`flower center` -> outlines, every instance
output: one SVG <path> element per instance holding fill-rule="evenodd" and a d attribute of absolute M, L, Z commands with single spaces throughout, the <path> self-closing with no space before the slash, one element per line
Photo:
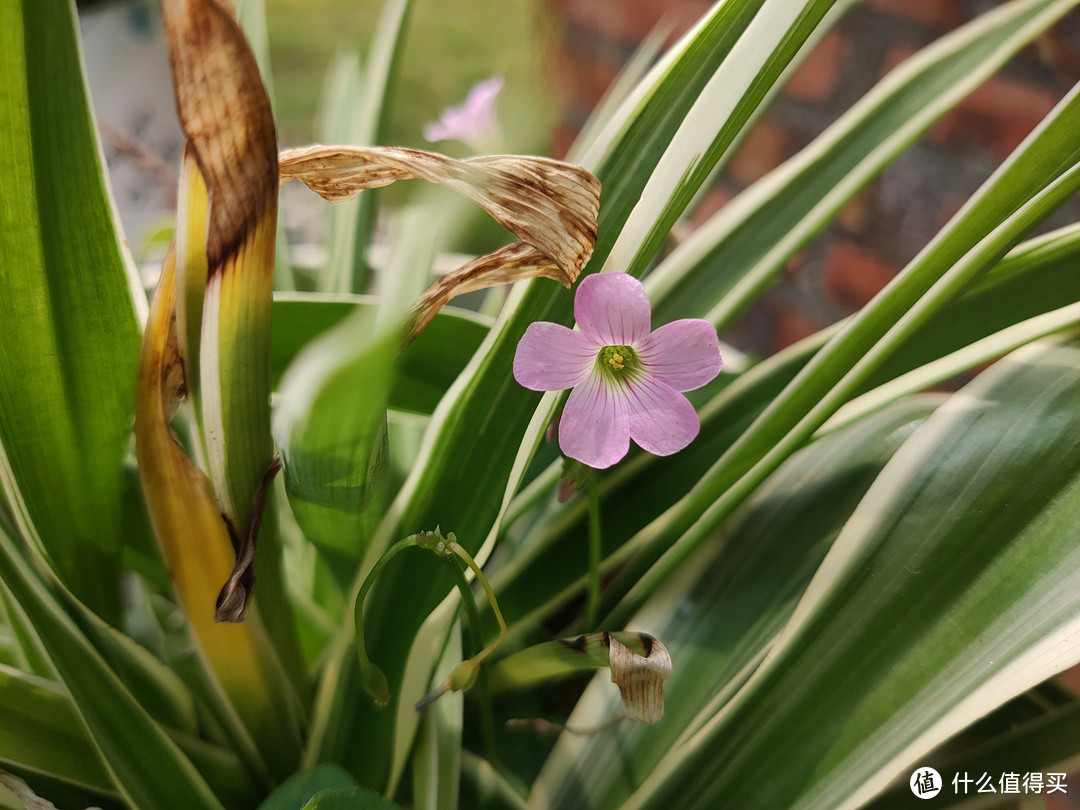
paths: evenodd
<path fill-rule="evenodd" d="M 623 345 L 603 347 L 597 355 L 597 367 L 605 378 L 612 381 L 623 381 L 634 378 L 640 366 L 637 356 L 631 347 Z"/>

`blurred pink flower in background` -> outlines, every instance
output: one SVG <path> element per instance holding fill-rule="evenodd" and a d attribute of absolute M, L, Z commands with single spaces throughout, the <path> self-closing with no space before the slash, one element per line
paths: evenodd
<path fill-rule="evenodd" d="M 430 122 L 423 127 L 423 137 L 430 142 L 452 139 L 460 141 L 479 153 L 490 151 L 502 141 L 502 135 L 495 109 L 496 99 L 504 84 L 502 76 L 494 76 L 474 85 L 470 90 L 466 99 L 461 105 L 443 110 L 438 121 Z"/>

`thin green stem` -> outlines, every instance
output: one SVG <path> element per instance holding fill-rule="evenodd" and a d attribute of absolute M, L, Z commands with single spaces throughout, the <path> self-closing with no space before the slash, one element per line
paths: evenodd
<path fill-rule="evenodd" d="M 395 556 L 403 550 L 420 544 L 421 535 L 416 534 L 399 541 L 389 548 L 379 559 L 373 567 L 362 585 L 357 598 L 355 612 L 355 645 L 361 672 L 361 677 L 365 690 L 378 705 L 386 705 L 389 701 L 389 688 L 385 675 L 378 666 L 371 662 L 367 654 L 364 633 L 363 610 L 367 594 L 383 569 Z"/>
<path fill-rule="evenodd" d="M 595 475 L 590 475 L 586 483 L 586 496 L 588 501 L 589 553 L 588 588 L 585 612 L 585 629 L 592 629 L 597 625 L 600 591 L 600 570 L 602 554 L 602 540 L 599 497 Z"/>
<path fill-rule="evenodd" d="M 507 633 L 507 625 L 499 607 L 493 590 L 488 580 L 469 552 L 456 543 L 452 543 L 452 551 L 457 554 L 473 572 L 481 586 L 484 590 L 500 628 L 500 634 L 491 644 L 477 655 L 477 659 L 481 660 L 489 654 L 497 646 L 505 640 Z"/>
<path fill-rule="evenodd" d="M 467 580 L 461 559 L 456 556 L 446 557 L 446 562 L 454 575 L 456 584 L 462 599 L 466 616 L 471 650 L 479 657 L 482 643 L 481 620 L 470 585 Z M 481 715 L 481 729 L 486 759 L 497 768 L 498 756 L 495 736 L 494 715 L 491 700 L 490 684 L 487 669 L 481 665 L 478 672 L 475 692 Z"/>

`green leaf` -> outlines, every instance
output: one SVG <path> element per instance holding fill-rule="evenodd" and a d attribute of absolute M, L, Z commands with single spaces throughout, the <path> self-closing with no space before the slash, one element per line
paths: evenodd
<path fill-rule="evenodd" d="M 0 760 L 7 768 L 14 767 L 47 774 L 106 795 L 115 795 L 116 789 L 95 748 L 86 734 L 70 701 L 57 683 L 0 666 L 0 714 L 5 720 L 0 726 Z"/>
<path fill-rule="evenodd" d="M 452 693 L 443 696 L 421 713 L 417 742 L 411 762 L 412 770 L 413 804 L 417 810 L 457 810 L 459 803 L 463 747 L 462 732 L 464 721 L 464 696 L 460 693 Z M 445 681 L 463 658 L 461 634 L 454 631 L 432 679 L 435 683 Z"/>
<path fill-rule="evenodd" d="M 221 809 L 220 804 L 190 762 L 136 701 L 35 575 L 10 538 L 0 532 L 0 580 L 13 599 L 22 618 L 36 632 L 37 640 L 71 697 L 72 703 L 99 752 L 101 759 L 117 788 L 128 802 L 136 808 Z"/>
<path fill-rule="evenodd" d="M 614 245 L 604 259 L 603 269 L 624 271 L 640 277 L 680 216 L 772 89 L 837 0 L 767 0 L 757 3 L 752 15 L 731 45 L 725 59 L 708 78 L 665 142 L 657 163 L 640 192 L 640 198 L 626 217 Z M 724 3 L 714 6 L 713 18 L 724 16 L 728 8 L 740 4 Z M 641 174 L 642 166 L 633 167 L 634 174 Z M 598 172 L 606 186 L 608 179 Z M 739 14 L 750 10 L 744 5 Z M 583 161 L 590 166 L 588 154 Z"/>
<path fill-rule="evenodd" d="M 627 626 L 653 634 L 669 648 L 674 668 L 664 687 L 665 721 L 649 727 L 627 722 L 598 735 L 562 735 L 532 789 L 537 806 L 618 807 L 648 775 L 704 709 L 733 694 L 761 660 L 792 613 L 797 602 L 846 520 L 888 460 L 941 400 L 933 396 L 902 403 L 796 452 L 724 527 L 723 531 L 655 594 Z M 602 672 L 587 689 L 568 722 L 575 727 L 595 727 L 620 710 L 622 700 Z"/>
<path fill-rule="evenodd" d="M 818 431 L 819 435 L 885 404 L 990 361 L 1072 322 L 1076 315 L 1072 302 L 1080 301 L 1080 283 L 1074 269 L 1080 252 L 1080 228 L 1070 226 L 1021 244 L 956 299 L 927 321 L 920 331 L 867 382 L 880 386 L 846 404 Z M 756 365 L 699 407 L 701 433 L 687 449 L 673 457 L 659 458 L 632 449 L 627 459 L 600 479 L 606 554 L 615 553 L 638 529 L 659 517 L 686 494 L 685 482 L 701 480 L 718 457 L 728 450 L 838 328 L 837 324 Z M 585 502 L 575 498 L 529 535 L 512 557 L 503 562 L 492 578 L 513 635 L 523 634 L 579 595 L 584 582 L 582 566 L 566 566 L 565 560 L 582 558 L 585 541 Z M 554 490 L 554 479 L 548 484 L 548 494 Z M 648 499 L 637 495 L 648 490 Z"/>
<path fill-rule="evenodd" d="M 372 791 L 360 788 L 349 790 L 328 790 L 315 795 L 308 803 L 304 805 L 303 810 L 403 810 L 401 806 Z"/>
<path fill-rule="evenodd" d="M 74 8 L 65 0 L 15 0 L 0 8 L 0 122 L 0 184 L 9 191 L 0 202 L 0 399 L 0 438 L 7 472 L 1 477 L 22 532 L 32 523 L 51 561 L 69 587 L 94 610 L 114 621 L 120 613 L 120 595 L 116 564 L 121 546 L 121 497 L 124 457 L 132 420 L 140 318 L 145 317 L 145 299 L 119 240 L 81 70 Z"/>
<path fill-rule="evenodd" d="M 390 230 L 395 247 L 386 263 L 379 307 L 357 307 L 352 316 L 305 350 L 292 365 L 282 385 L 274 430 L 285 462 L 285 483 L 296 520 L 308 538 L 336 559 L 350 558 L 352 563 L 333 568 L 346 587 L 382 518 L 389 491 L 387 405 L 402 341 L 402 320 L 409 304 L 423 287 L 434 257 L 434 238 L 399 234 L 402 225 L 417 227 L 431 222 L 423 210 L 407 209 L 394 219 Z M 415 351 L 424 352 L 431 343 L 424 343 Z M 427 354 L 417 355 L 427 365 Z M 431 376 L 437 381 L 443 377 L 437 372 Z"/>
<path fill-rule="evenodd" d="M 666 515 L 663 523 L 655 521 L 630 540 L 623 551 L 638 556 L 632 565 L 624 567 L 613 594 L 634 583 L 611 619 L 620 623 L 777 465 L 803 443 L 929 320 L 974 281 L 1080 187 L 1080 147 L 1071 135 L 1080 120 L 1080 88 L 1074 88 L 936 237 L 883 292 L 843 326 L 678 505 Z M 608 560 L 609 565 L 625 562 L 625 558 Z"/>
<path fill-rule="evenodd" d="M 485 318 L 464 310 L 448 307 L 436 315 L 421 335 L 400 355 L 388 402 L 390 408 L 422 414 L 431 414 L 440 400 L 466 366 L 485 336 L 490 322 Z M 272 341 L 273 377 L 275 388 L 279 387 L 281 376 L 303 347 L 360 308 L 376 311 L 378 300 L 367 296 L 347 296 L 304 293 L 280 293 L 275 296 Z"/>
<path fill-rule="evenodd" d="M 338 766 L 330 764 L 322 764 L 310 769 L 300 771 L 290 776 L 259 805 L 258 810 L 302 810 L 314 796 L 326 791 L 346 791 L 356 788 L 356 782 L 348 773 Z"/>
<path fill-rule="evenodd" d="M 1074 696 L 1069 702 L 1051 707 L 1033 718 L 1016 719 L 1009 703 L 976 726 L 980 726 L 1002 714 L 1003 729 L 988 738 L 966 746 L 959 752 L 953 753 L 948 745 L 924 757 L 921 762 L 932 766 L 941 773 L 947 784 L 951 784 L 951 775 L 967 772 L 973 779 L 984 773 L 998 777 L 1007 773 L 1016 773 L 1020 779 L 1027 773 L 1067 772 L 1068 765 L 1080 751 L 1080 702 Z M 911 790 L 906 782 L 881 795 L 867 806 L 873 810 L 903 810 L 911 807 Z M 936 807 L 954 806 L 966 802 L 971 796 L 955 795 L 947 788 L 937 798 Z"/>
<path fill-rule="evenodd" d="M 934 747 L 1008 699 L 1080 660 L 1080 567 L 1072 530 L 1080 518 L 1080 471 L 1076 451 L 1080 443 L 1080 348 L 1073 344 L 1029 346 L 1001 361 L 949 400 L 902 447 L 868 491 L 821 566 L 765 663 L 721 712 L 707 711 L 691 734 L 669 752 L 629 805 L 659 807 L 676 797 L 694 797 L 688 806 L 713 807 L 720 798 L 737 806 L 859 806 L 918 763 Z"/>
<path fill-rule="evenodd" d="M 377 335 L 374 311 L 360 310 L 315 342 L 298 357 L 283 380 L 274 423 L 275 438 L 282 455 L 286 488 L 295 518 L 308 539 L 324 549 L 357 561 L 363 555 L 379 517 L 368 512 L 373 503 L 381 506 L 380 487 L 385 480 L 386 444 L 386 404 L 392 380 L 392 362 L 401 339 L 396 329 Z"/>
<path fill-rule="evenodd" d="M 884 364 L 881 370 L 871 376 L 866 386 L 876 385 L 969 346 L 977 341 L 1023 322 L 1080 300 L 1080 279 L 1074 271 L 1080 255 L 1080 225 L 1070 225 L 1030 240 L 1018 246 L 956 299 L 931 316 L 918 332 L 906 343 L 903 350 Z"/>

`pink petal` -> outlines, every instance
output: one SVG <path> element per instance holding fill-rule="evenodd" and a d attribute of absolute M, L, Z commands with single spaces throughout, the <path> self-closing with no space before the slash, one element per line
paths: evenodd
<path fill-rule="evenodd" d="M 423 129 L 423 136 L 430 142 L 447 139 L 456 139 L 479 151 L 490 141 L 498 136 L 499 128 L 495 110 L 495 100 L 503 86 L 503 77 L 495 76 L 474 85 L 462 105 L 442 110 L 439 121 L 427 123 Z"/>
<path fill-rule="evenodd" d="M 646 338 L 651 328 L 651 307 L 643 286 L 636 278 L 620 272 L 603 272 L 587 276 L 579 284 L 575 300 L 575 317 L 582 332 L 602 345 L 632 345 Z"/>
<path fill-rule="evenodd" d="M 574 387 L 585 377 L 596 358 L 597 348 L 582 334 L 561 325 L 540 321 L 530 325 L 518 344 L 513 365 L 513 376 L 523 387 L 538 391 L 553 391 Z"/>
<path fill-rule="evenodd" d="M 604 469 L 613 465 L 625 456 L 629 448 L 630 428 L 625 393 L 606 383 L 598 373 L 593 373 L 577 386 L 569 396 L 561 418 L 559 433 L 560 448 L 565 455 L 597 469 Z"/>
<path fill-rule="evenodd" d="M 676 391 L 688 391 L 701 387 L 717 376 L 722 366 L 716 329 L 709 322 L 699 319 L 684 319 L 667 324 L 652 332 L 638 347 L 638 356 L 646 370 L 652 378 L 664 382 Z"/>
<path fill-rule="evenodd" d="M 630 437 L 645 450 L 659 456 L 668 456 L 683 449 L 698 435 L 700 424 L 696 412 L 687 399 L 664 382 L 644 377 L 629 384 L 627 395 L 629 410 Z"/>

